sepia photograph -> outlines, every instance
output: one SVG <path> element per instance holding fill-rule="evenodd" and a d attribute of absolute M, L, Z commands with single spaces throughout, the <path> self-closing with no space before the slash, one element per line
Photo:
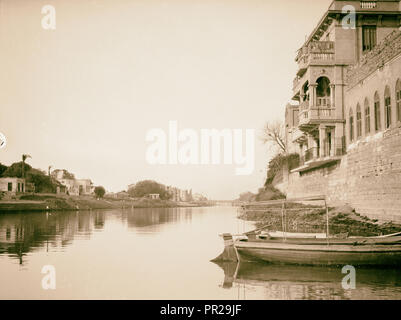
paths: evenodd
<path fill-rule="evenodd" d="M 252 302 L 313 300 L 366 301 L 401 300 L 401 0 L 0 0 L 0 301 L 105 301 L 155 301 L 147 307 L 159 318 L 251 318 Z"/>

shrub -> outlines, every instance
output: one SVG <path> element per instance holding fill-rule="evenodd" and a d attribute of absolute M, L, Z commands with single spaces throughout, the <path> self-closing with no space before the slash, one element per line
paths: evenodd
<path fill-rule="evenodd" d="M 276 155 L 273 159 L 271 159 L 268 165 L 267 178 L 266 177 L 265 187 L 271 185 L 276 175 L 283 170 L 284 165 L 287 165 L 288 169 L 291 170 L 298 167 L 300 163 L 300 158 L 299 154 L 294 154 L 285 155 L 281 154 Z"/>

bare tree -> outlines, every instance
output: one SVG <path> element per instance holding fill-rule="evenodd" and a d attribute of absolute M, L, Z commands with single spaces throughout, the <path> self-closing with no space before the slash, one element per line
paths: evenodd
<path fill-rule="evenodd" d="M 268 145 L 269 147 L 277 149 L 279 153 L 286 153 L 287 151 L 286 141 L 285 136 L 285 127 L 283 123 L 279 121 L 276 121 L 272 122 L 267 122 L 264 127 L 261 139 L 263 143 Z"/>

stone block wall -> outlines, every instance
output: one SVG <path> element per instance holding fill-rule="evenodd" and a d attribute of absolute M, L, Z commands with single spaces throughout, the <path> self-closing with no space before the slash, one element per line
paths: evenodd
<path fill-rule="evenodd" d="M 307 196 L 326 195 L 329 205 L 349 204 L 360 214 L 385 221 L 396 221 L 401 222 L 401 123 L 399 126 L 366 138 L 349 147 L 348 153 L 338 162 L 328 166 L 301 173 L 290 173 L 288 179 L 287 198 L 294 198 Z"/>
<path fill-rule="evenodd" d="M 368 216 L 386 220 L 401 220 L 401 124 L 398 127 L 379 133 L 375 136 L 361 141 L 350 149 L 346 157 L 348 162 L 347 169 L 347 193 L 350 204 L 357 209 L 360 213 Z"/>

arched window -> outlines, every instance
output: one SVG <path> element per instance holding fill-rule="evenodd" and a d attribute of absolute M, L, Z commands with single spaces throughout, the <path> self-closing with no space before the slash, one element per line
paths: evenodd
<path fill-rule="evenodd" d="M 380 103 L 380 99 L 378 93 L 376 92 L 374 96 L 374 116 L 375 130 L 376 132 L 381 130 L 381 120 Z"/>
<path fill-rule="evenodd" d="M 330 80 L 326 77 L 321 77 L 317 79 L 316 84 L 317 82 L 316 93 L 316 99 L 317 106 L 329 107 L 330 105 L 330 96 L 331 92 L 330 85 Z"/>
<path fill-rule="evenodd" d="M 364 106 L 365 124 L 365 134 L 369 134 L 370 132 L 370 109 L 369 102 L 367 98 L 365 98 Z"/>
<path fill-rule="evenodd" d="M 391 96 L 390 89 L 387 85 L 384 93 L 385 111 L 385 127 L 386 129 L 390 127 L 392 122 L 391 115 Z"/>
<path fill-rule="evenodd" d="M 396 85 L 396 99 L 397 117 L 397 121 L 401 121 L 401 82 L 398 78 Z"/>
<path fill-rule="evenodd" d="M 303 86 L 303 95 L 302 100 L 305 101 L 309 101 L 309 82 L 307 81 Z"/>
<path fill-rule="evenodd" d="M 354 139 L 354 117 L 353 112 L 351 107 L 349 115 L 349 136 L 351 143 Z"/>
<path fill-rule="evenodd" d="M 362 117 L 361 108 L 359 104 L 357 105 L 356 118 L 356 125 L 357 129 L 356 134 L 358 138 L 362 136 Z"/>

